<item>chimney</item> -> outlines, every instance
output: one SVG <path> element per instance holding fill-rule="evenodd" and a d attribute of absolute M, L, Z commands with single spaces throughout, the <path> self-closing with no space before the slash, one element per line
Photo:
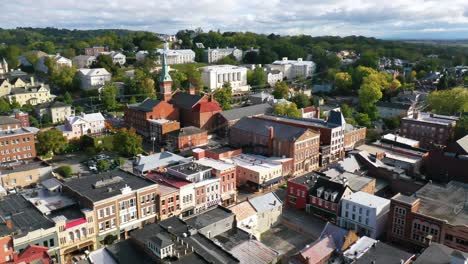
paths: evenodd
<path fill-rule="evenodd" d="M 303 60 L 303 58 L 298 58 L 297 60 L 298 62 L 302 62 Z"/>
<path fill-rule="evenodd" d="M 199 159 L 205 158 L 206 154 L 206 151 L 203 149 L 194 149 L 193 152 L 193 157 L 197 160 L 201 160 Z"/>
<path fill-rule="evenodd" d="M 12 217 L 7 217 L 5 220 L 5 225 L 8 227 L 6 228 L 13 229 L 14 226 L 12 221 L 11 218 Z"/>
<path fill-rule="evenodd" d="M 283 56 L 282 61 L 287 61 L 288 59 L 288 57 L 284 57 Z"/>
<path fill-rule="evenodd" d="M 376 154 L 376 159 L 379 160 L 383 160 L 384 156 L 385 158 L 385 153 L 383 152 L 379 152 L 377 153 Z"/>
<path fill-rule="evenodd" d="M 315 118 L 319 119 L 320 117 L 320 107 L 316 107 L 316 111 Z"/>
<path fill-rule="evenodd" d="M 166 152 L 165 151 L 165 150 L 162 146 L 160 149 L 161 154 L 162 153 Z"/>
<path fill-rule="evenodd" d="M 419 111 L 414 111 L 413 114 L 413 119 L 419 119 Z"/>
<path fill-rule="evenodd" d="M 34 86 L 35 84 L 34 77 L 32 76 L 31 75 L 30 80 L 31 86 Z"/>
<path fill-rule="evenodd" d="M 268 151 L 269 155 L 273 155 L 273 147 L 274 131 L 274 127 L 269 127 L 269 132 L 268 147 Z"/>

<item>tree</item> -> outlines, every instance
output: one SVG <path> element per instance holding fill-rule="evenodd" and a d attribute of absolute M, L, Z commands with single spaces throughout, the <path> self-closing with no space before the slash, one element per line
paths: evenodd
<path fill-rule="evenodd" d="M 367 113 L 357 113 L 354 118 L 358 125 L 359 124 L 361 126 L 366 126 L 364 127 L 370 128 L 371 126 L 371 120 Z"/>
<path fill-rule="evenodd" d="M 0 114 L 8 114 L 11 110 L 10 105 L 4 98 L 0 98 Z"/>
<path fill-rule="evenodd" d="M 275 83 L 275 87 L 273 93 L 272 93 L 275 98 L 275 99 L 279 99 L 288 98 L 289 90 L 289 88 L 286 82 L 283 81 Z"/>
<path fill-rule="evenodd" d="M 344 105 L 341 105 L 341 111 L 344 117 L 347 118 L 351 118 L 354 111 L 354 109 L 346 104 L 342 104 Z"/>
<path fill-rule="evenodd" d="M 385 118 L 382 119 L 384 123 L 386 128 L 391 129 L 396 129 L 400 127 L 400 117 L 396 116 L 397 117 Z"/>
<path fill-rule="evenodd" d="M 245 55 L 243 61 L 248 64 L 257 64 L 261 63 L 260 58 L 260 56 L 258 52 L 254 51 L 248 51 Z"/>
<path fill-rule="evenodd" d="M 231 55 L 225 57 L 217 61 L 217 64 L 222 65 L 226 64 L 231 65 L 238 65 L 239 63 L 235 57 L 231 54 Z"/>
<path fill-rule="evenodd" d="M 358 93 L 359 95 L 360 106 L 363 111 L 369 114 L 375 105 L 382 97 L 382 93 L 380 88 L 378 84 L 373 82 L 368 82 L 370 83 L 364 83 L 361 87 Z"/>
<path fill-rule="evenodd" d="M 352 75 L 346 72 L 339 72 L 335 74 L 335 79 L 334 77 L 335 83 L 335 85 L 338 90 L 346 92 L 351 88 L 352 84 Z"/>
<path fill-rule="evenodd" d="M 65 136 L 64 137 L 62 132 L 56 129 L 51 129 L 47 130 L 38 132 L 37 137 L 36 149 L 37 149 L 40 154 L 46 154 L 51 152 L 53 154 L 59 153 L 61 151 L 66 147 L 68 141 L 66 137 Z"/>
<path fill-rule="evenodd" d="M 284 102 L 282 103 L 276 104 L 274 108 L 274 114 L 282 116 L 287 116 L 299 118 L 302 116 L 301 111 L 298 109 L 296 104 L 294 103 L 290 103 Z"/>
<path fill-rule="evenodd" d="M 430 93 L 427 99 L 428 104 L 432 111 L 438 114 L 455 115 L 461 113 L 468 112 L 468 90 L 465 88 L 460 87 L 447 90 L 435 91 Z"/>
<path fill-rule="evenodd" d="M 52 87 L 59 89 L 61 91 L 71 91 L 77 89 L 75 81 L 76 69 L 77 68 L 71 67 L 61 67 L 57 68 L 49 68 L 51 69 L 50 74 L 49 80 Z"/>
<path fill-rule="evenodd" d="M 103 172 L 107 171 L 110 167 L 110 165 L 109 161 L 105 160 L 99 160 L 96 165 L 96 167 L 99 172 Z"/>
<path fill-rule="evenodd" d="M 468 135 L 468 115 L 465 115 L 461 117 L 457 123 L 456 127 L 455 128 L 455 135 L 454 135 L 456 140 Z"/>
<path fill-rule="evenodd" d="M 72 169 L 71 166 L 65 165 L 63 166 L 61 166 L 56 169 L 56 172 L 60 174 L 61 176 L 65 178 L 69 178 L 70 177 L 72 173 Z"/>
<path fill-rule="evenodd" d="M 224 83 L 222 88 L 217 89 L 214 93 L 214 97 L 217 102 L 219 103 L 223 110 L 227 110 L 231 109 L 232 91 L 231 85 L 229 82 L 225 82 L 227 83 Z"/>
<path fill-rule="evenodd" d="M 106 83 L 103 88 L 101 94 L 102 92 L 102 101 L 106 110 L 108 111 L 112 111 L 116 109 L 118 104 L 116 99 L 117 97 L 117 93 L 118 91 L 116 86 L 112 83 Z"/>
<path fill-rule="evenodd" d="M 119 130 L 114 134 L 113 142 L 114 150 L 120 154 L 127 157 L 135 156 L 143 151 L 142 144 L 142 137 L 137 134 L 134 128 L 129 129 L 123 128 Z"/>
<path fill-rule="evenodd" d="M 248 71 L 247 74 L 247 81 L 249 85 L 253 86 L 253 89 L 262 88 L 265 86 L 266 82 L 266 75 L 262 68 L 261 67 L 257 67 L 252 71 Z"/>
<path fill-rule="evenodd" d="M 292 101 L 296 104 L 299 109 L 302 108 L 307 107 L 311 105 L 310 98 L 305 94 L 302 92 L 298 92 L 292 99 Z"/>
<path fill-rule="evenodd" d="M 375 69 L 379 68 L 378 67 L 378 57 L 376 53 L 374 52 L 368 51 L 370 52 L 366 52 L 363 54 L 361 56 L 356 62 L 356 65 L 363 66 Z"/>
<path fill-rule="evenodd" d="M 72 104 L 73 100 L 69 92 L 68 91 L 66 92 L 65 93 L 63 97 L 63 101 L 68 104 Z"/>

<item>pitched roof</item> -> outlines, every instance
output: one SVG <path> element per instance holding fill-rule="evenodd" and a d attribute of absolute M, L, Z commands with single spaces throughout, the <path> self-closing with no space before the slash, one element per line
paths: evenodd
<path fill-rule="evenodd" d="M 173 95 L 171 100 L 170 102 L 174 104 L 176 107 L 188 110 L 190 110 L 194 107 L 196 103 L 200 101 L 203 97 L 198 95 L 193 95 L 183 92 L 177 92 L 177 93 Z"/>
<path fill-rule="evenodd" d="M 229 208 L 236 216 L 236 220 L 239 221 L 241 221 L 249 217 L 256 215 L 256 212 L 254 208 L 248 201 L 244 201 L 242 202 L 237 204 Z"/>
<path fill-rule="evenodd" d="M 335 124 L 341 126 L 345 124 L 346 124 L 346 122 L 341 112 L 337 111 L 330 111 L 329 116 L 327 122 L 333 124 Z"/>
<path fill-rule="evenodd" d="M 259 134 L 263 136 L 269 136 L 269 130 L 271 126 L 274 131 L 274 138 L 279 138 L 287 140 L 295 140 L 307 131 L 307 129 L 274 122 L 262 119 L 244 117 L 237 122 L 231 129 L 237 129 L 253 133 Z"/>
<path fill-rule="evenodd" d="M 270 210 L 274 208 L 282 206 L 282 202 L 274 192 L 270 192 L 250 199 L 249 198 L 249 202 L 256 211 L 260 213 L 263 212 Z"/>
<path fill-rule="evenodd" d="M 201 113 L 209 112 L 213 112 L 220 111 L 222 110 L 218 103 L 213 101 L 211 102 L 201 102 L 197 104 L 194 108 L 194 111 Z"/>
<path fill-rule="evenodd" d="M 16 124 L 20 124 L 20 121 L 14 118 L 7 116 L 0 116 L 0 125 Z"/>
<path fill-rule="evenodd" d="M 229 121 L 241 119 L 243 117 L 248 117 L 270 113 L 272 112 L 273 108 L 270 104 L 259 104 L 255 105 L 239 108 L 224 111 L 220 113 L 225 119 Z"/>
<path fill-rule="evenodd" d="M 164 248 L 174 244 L 173 242 L 168 235 L 167 235 L 163 233 L 159 233 L 149 239 L 160 248 Z"/>
<path fill-rule="evenodd" d="M 99 75 L 110 75 L 110 73 L 104 68 L 96 68 L 90 69 L 82 68 L 84 69 L 79 69 L 79 72 L 84 75 L 90 76 Z"/>
<path fill-rule="evenodd" d="M 337 250 L 341 250 L 344 244 L 344 238 L 348 235 L 349 231 L 345 229 L 339 227 L 329 222 L 327 222 L 324 228 L 321 233 L 320 238 L 321 239 L 325 238 L 326 237 L 331 237 L 333 240 Z"/>
<path fill-rule="evenodd" d="M 353 263 L 358 264 L 367 264 L 372 262 L 378 260 L 379 263 L 397 264 L 401 263 L 401 259 L 405 263 L 415 255 L 400 249 L 379 241 L 374 244 L 374 246 L 370 247 L 364 254 Z"/>
<path fill-rule="evenodd" d="M 20 253 L 19 253 L 17 258 L 15 258 L 15 263 L 38 263 L 45 264 L 52 263 L 52 262 L 48 253 L 48 248 L 46 247 L 34 245 L 29 245 L 29 246 Z"/>
<path fill-rule="evenodd" d="M 297 256 L 298 255 L 303 259 L 309 259 L 313 261 L 319 261 L 324 259 L 328 256 L 333 253 L 336 247 L 332 238 L 330 237 L 324 237 L 308 247 L 305 248 L 298 252 Z"/>
<path fill-rule="evenodd" d="M 140 156 L 137 160 L 135 164 L 135 168 L 136 168 L 140 171 L 144 172 L 150 170 L 171 165 L 172 164 L 176 164 L 180 162 L 187 162 L 190 160 L 189 159 L 179 155 L 169 152 L 165 151 L 167 152 L 163 152 L 150 155 L 146 156 Z"/>
<path fill-rule="evenodd" d="M 138 110 L 146 112 L 152 112 L 155 106 L 156 107 L 161 101 L 155 99 L 147 98 L 143 101 L 143 102 L 135 104 L 130 105 L 128 106 L 129 108 Z"/>
<path fill-rule="evenodd" d="M 329 200 L 333 202 L 337 203 L 340 201 L 343 194 L 347 187 L 341 183 L 335 182 L 329 179 L 319 177 L 316 183 L 313 188 L 309 191 L 309 194 L 316 196 L 318 195 L 317 190 L 321 187 L 323 191 L 321 195 L 323 198 L 326 191 L 330 193 L 338 192 L 334 200 L 332 197 L 334 196 L 330 195 L 329 196 Z"/>
<path fill-rule="evenodd" d="M 433 241 L 429 247 L 425 249 L 423 253 L 418 257 L 414 263 L 415 264 L 448 264 L 452 262 L 450 262 L 451 256 L 456 250 L 453 249 L 441 244 L 435 243 Z M 466 253 L 461 253 L 465 260 L 468 259 L 468 254 Z"/>
<path fill-rule="evenodd" d="M 230 250 L 230 253 L 234 255 L 238 260 L 239 258 L 240 263 L 259 264 L 270 263 L 274 263 L 277 258 L 279 254 L 275 251 L 264 244 L 257 240 L 251 239 L 253 240 L 248 240 L 241 243 L 237 245 Z"/>
<path fill-rule="evenodd" d="M 468 153 L 468 135 L 467 135 L 462 138 L 456 141 L 457 144 L 467 153 Z"/>

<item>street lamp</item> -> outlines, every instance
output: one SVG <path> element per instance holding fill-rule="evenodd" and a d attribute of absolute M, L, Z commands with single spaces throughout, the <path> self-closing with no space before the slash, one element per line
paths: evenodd
<path fill-rule="evenodd" d="M 155 137 L 151 137 L 152 145 L 152 151 L 154 154 L 154 147 L 156 137 L 155 139 Z"/>

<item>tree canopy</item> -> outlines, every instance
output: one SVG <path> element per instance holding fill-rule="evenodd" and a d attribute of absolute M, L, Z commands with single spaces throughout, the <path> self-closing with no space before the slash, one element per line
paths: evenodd
<path fill-rule="evenodd" d="M 61 152 L 66 146 L 68 141 L 66 137 L 65 136 L 64 137 L 62 132 L 56 129 L 51 129 L 47 130 L 38 132 L 37 137 L 36 149 L 38 150 L 38 153 L 42 154 L 46 154 L 50 152 L 54 153 L 55 154 Z"/>
<path fill-rule="evenodd" d="M 289 103 L 283 102 L 285 103 L 280 103 L 275 105 L 274 110 L 274 114 L 283 116 L 287 116 L 300 118 L 302 115 L 300 110 L 298 109 L 296 104 L 294 103 Z"/>
<path fill-rule="evenodd" d="M 225 82 L 227 83 L 224 83 L 222 88 L 218 88 L 214 93 L 214 97 L 215 99 L 220 105 L 223 110 L 228 110 L 232 108 L 231 106 L 232 92 L 231 84 L 229 82 Z"/>
<path fill-rule="evenodd" d="M 127 157 L 135 156 L 143 152 L 142 143 L 142 137 L 136 134 L 136 130 L 132 128 L 130 129 L 123 128 L 119 130 L 114 134 L 113 142 L 114 150 L 120 154 Z"/>
<path fill-rule="evenodd" d="M 286 82 L 282 81 L 283 82 L 277 82 L 275 85 L 275 87 L 272 94 L 276 98 L 274 99 L 279 99 L 288 98 L 289 92 L 289 87 Z"/>
<path fill-rule="evenodd" d="M 430 93 L 427 99 L 428 104 L 432 111 L 438 114 L 453 115 L 460 114 L 458 113 L 468 112 L 468 90 L 465 88 L 459 87 L 454 89 L 435 91 Z"/>

